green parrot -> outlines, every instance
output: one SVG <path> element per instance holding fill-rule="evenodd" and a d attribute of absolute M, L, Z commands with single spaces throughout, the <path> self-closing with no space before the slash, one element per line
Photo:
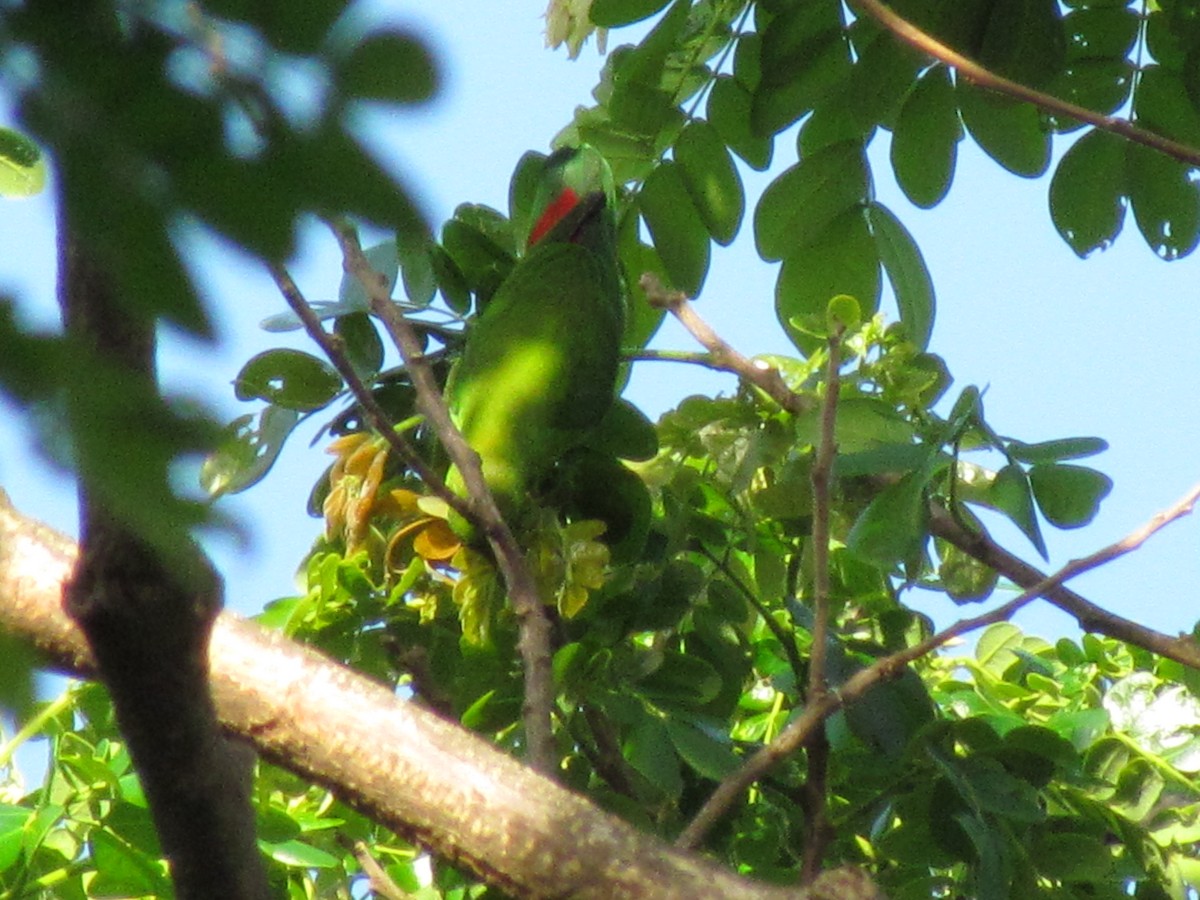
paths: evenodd
<path fill-rule="evenodd" d="M 532 223 L 525 253 L 470 327 L 463 351 L 447 382 L 445 395 L 452 418 L 481 459 L 484 477 L 504 511 L 511 514 L 569 452 L 584 445 L 613 405 L 626 310 L 617 264 L 613 177 L 604 159 L 590 146 L 560 150 L 545 159 L 534 198 Z M 461 496 L 467 494 L 460 473 L 453 467 L 446 478 L 449 488 Z"/>

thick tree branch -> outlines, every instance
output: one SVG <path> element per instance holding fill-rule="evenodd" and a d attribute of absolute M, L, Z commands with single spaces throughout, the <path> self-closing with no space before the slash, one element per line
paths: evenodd
<path fill-rule="evenodd" d="M 96 415 L 126 414 L 117 404 L 94 405 L 89 394 L 92 384 L 68 385 L 68 405 L 79 463 L 82 549 L 70 580 L 63 585 L 63 608 L 85 634 L 99 676 L 110 692 L 119 726 L 139 776 L 180 898 L 265 898 L 271 895 L 256 842 L 254 815 L 249 799 L 253 755 L 237 751 L 220 732 L 206 676 L 209 632 L 221 605 L 221 583 L 197 546 L 180 546 L 168 557 L 114 512 L 108 486 L 89 476 L 102 467 L 89 454 L 108 452 L 82 437 Z M 137 404 L 138 398 L 154 396 L 154 321 L 136 318 L 118 298 L 110 275 L 70 228 L 69 204 L 62 203 L 59 294 L 68 336 L 99 365 L 120 373 L 126 403 Z"/>
<path fill-rule="evenodd" d="M 226 727 L 252 742 L 265 757 L 334 791 L 343 801 L 437 855 L 451 860 L 516 896 L 578 898 L 820 898 L 824 900 L 867 900 L 880 895 L 863 873 L 848 868 L 829 872 L 804 891 L 752 883 L 704 859 L 679 851 L 613 817 L 493 748 L 480 738 L 301 645 L 229 614 L 220 614 L 214 626 L 209 656 L 209 674 L 217 710 Z M 19 515 L 0 493 L 0 627 L 33 642 L 56 665 L 74 674 L 91 675 L 95 666 L 83 636 L 62 611 L 59 599 L 76 557 L 71 541 Z"/>
<path fill-rule="evenodd" d="M 523 717 L 529 765 L 546 774 L 555 772 L 557 756 L 550 719 L 554 700 L 550 647 L 551 627 L 538 587 L 522 550 L 501 513 L 483 476 L 480 460 L 451 419 L 449 412 L 413 327 L 392 300 L 386 279 L 372 268 L 353 228 L 344 223 L 331 225 L 342 249 L 344 269 L 360 282 L 369 299 L 371 310 L 385 325 L 404 363 L 417 394 L 417 405 L 462 476 L 469 495 L 470 518 L 479 525 L 493 551 L 505 582 L 519 630 L 518 648 L 523 661 L 524 689 Z"/>
<path fill-rule="evenodd" d="M 961 76 L 983 88 L 1023 101 L 1031 103 L 1050 113 L 1075 119 L 1158 151 L 1181 162 L 1200 168 L 1200 149 L 1181 143 L 1134 125 L 1127 119 L 1102 114 L 1003 77 L 947 46 L 903 18 L 878 0 L 849 0 L 851 8 L 867 13 L 898 39 L 940 62 L 957 70 Z"/>

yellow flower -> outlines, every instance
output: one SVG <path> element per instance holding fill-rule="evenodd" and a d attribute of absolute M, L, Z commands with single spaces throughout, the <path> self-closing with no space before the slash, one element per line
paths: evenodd
<path fill-rule="evenodd" d="M 331 443 L 327 451 L 337 457 L 330 473 L 330 492 L 323 505 L 326 527 L 326 538 L 331 541 L 341 538 L 345 541 L 347 554 L 353 553 L 364 543 L 382 480 L 387 459 L 387 445 L 383 440 L 364 433 L 357 433 L 338 438 Z"/>

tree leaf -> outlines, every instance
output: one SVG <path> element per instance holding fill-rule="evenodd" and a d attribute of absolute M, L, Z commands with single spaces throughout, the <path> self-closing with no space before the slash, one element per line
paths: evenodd
<path fill-rule="evenodd" d="M 698 295 L 708 269 L 710 254 L 709 234 L 689 194 L 679 164 L 666 162 L 657 167 L 646 180 L 638 197 L 639 206 L 654 243 L 655 248 L 665 267 L 672 285 L 692 297 Z"/>
<path fill-rule="evenodd" d="M 433 96 L 438 86 L 438 75 L 430 52 L 419 38 L 408 32 L 383 30 L 373 32 L 354 44 L 348 56 L 338 64 L 341 86 L 349 95 L 359 99 L 385 101 L 404 104 L 420 103 Z"/>
<path fill-rule="evenodd" d="M 286 440 L 299 421 L 299 415 L 296 411 L 269 404 L 259 415 L 257 427 L 253 424 L 254 417 L 248 414 L 235 419 L 225 430 L 223 439 L 216 449 L 202 463 L 200 475 L 200 487 L 211 497 L 240 492 L 261 480 L 274 464 Z"/>
<path fill-rule="evenodd" d="M 613 28 L 631 24 L 651 16 L 663 9 L 671 0 L 594 0 L 588 11 L 588 17 L 597 27 Z"/>
<path fill-rule="evenodd" d="M 909 473 L 879 493 L 859 516 L 846 539 L 847 546 L 858 556 L 885 570 L 890 570 L 919 552 L 927 536 L 928 511 L 925 500 L 928 472 L 920 471 Z"/>
<path fill-rule="evenodd" d="M 1010 79 L 1036 88 L 1042 86 L 1061 70 L 1066 58 L 1066 42 L 1057 0 L 994 0 L 979 57 L 983 65 Z"/>
<path fill-rule="evenodd" d="M 792 4 L 793 13 L 783 15 L 772 21 L 763 38 L 763 78 L 753 92 L 751 123 L 755 133 L 766 137 L 778 133 L 815 107 L 830 89 L 846 77 L 851 67 L 849 48 L 839 21 L 824 26 L 827 11 L 834 8 L 830 3 Z"/>
<path fill-rule="evenodd" d="M 929 208 L 940 202 L 948 192 L 955 170 L 958 143 L 962 138 L 962 127 L 948 69 L 937 65 L 922 76 L 899 110 L 891 143 L 890 158 L 898 183 L 910 201 L 923 208 Z"/>
<path fill-rule="evenodd" d="M 1126 209 L 1125 140 L 1100 129 L 1093 129 L 1078 140 L 1063 156 L 1052 179 L 1049 192 L 1050 210 L 1053 222 L 1062 237 L 1080 258 L 1085 258 L 1097 249 L 1106 249 L 1121 231 Z"/>
<path fill-rule="evenodd" d="M 242 369 L 235 381 L 235 395 L 241 400 L 263 399 L 287 409 L 306 411 L 321 408 L 333 400 L 342 388 L 342 380 L 336 371 L 322 360 L 305 352 L 288 348 L 278 348 L 255 355 Z"/>
<path fill-rule="evenodd" d="M 729 153 L 714 127 L 704 120 L 693 120 L 680 134 L 675 143 L 674 157 L 679 166 L 686 187 L 710 235 L 721 245 L 730 245 L 738 231 L 744 211 L 745 201 L 742 184 Z"/>
<path fill-rule="evenodd" d="M 1028 477 L 1020 467 L 1015 465 L 1007 465 L 1001 469 L 987 491 L 987 503 L 1004 514 L 1026 535 L 1042 557 L 1047 559 L 1047 553 L 1034 510 L 1033 497 Z"/>
<path fill-rule="evenodd" d="M 1030 464 L 1058 462 L 1064 460 L 1082 458 L 1095 455 L 1108 449 L 1108 444 L 1105 440 L 1095 437 L 1080 437 L 1053 440 L 1031 444 L 1015 441 L 1009 442 L 1006 447 L 1007 452 L 1015 459 Z"/>
<path fill-rule="evenodd" d="M 1158 133 L 1194 147 L 1200 146 L 1200 114 L 1193 104 L 1182 79 L 1177 74 L 1159 66 L 1147 66 L 1140 72 L 1134 95 L 1134 113 L 1138 124 Z"/>
<path fill-rule="evenodd" d="M 1030 470 L 1029 477 L 1034 496 L 1042 513 L 1048 521 L 1060 528 L 1075 528 L 1086 524 L 1092 520 L 1098 511 L 1100 502 L 1112 489 L 1112 480 L 1102 473 L 1087 467 L 1054 463 L 1034 465 Z"/>
<path fill-rule="evenodd" d="M 670 718 L 666 722 L 666 728 L 672 744 L 682 760 L 703 777 L 717 782 L 740 767 L 740 758 L 733 752 L 732 743 L 725 735 L 723 740 L 704 728 L 684 719 Z"/>
<path fill-rule="evenodd" d="M 739 81 L 728 75 L 720 75 L 715 80 L 708 96 L 707 116 L 723 142 L 752 168 L 761 171 L 769 167 L 773 153 L 773 140 L 769 137 L 759 136 L 751 130 L 751 113 L 752 95 Z"/>
<path fill-rule="evenodd" d="M 1173 260 L 1192 253 L 1200 239 L 1200 185 L 1192 178 L 1192 170 L 1186 165 L 1142 145 L 1128 143 L 1126 147 L 1125 172 L 1130 200 L 1139 229 L 1152 250 L 1163 259 Z"/>
<path fill-rule="evenodd" d="M 938 559 L 938 577 L 948 596 L 956 603 L 980 602 L 988 598 L 996 586 L 999 576 L 998 572 L 952 544 L 939 538 L 935 542 Z"/>
<path fill-rule="evenodd" d="M 815 241 L 827 231 L 833 221 L 864 200 L 867 194 L 868 176 L 861 143 L 845 142 L 824 148 L 781 174 L 765 190 L 755 211 L 754 222 L 756 246 L 761 257 L 767 261 L 783 259 L 799 248 Z"/>
<path fill-rule="evenodd" d="M 384 357 L 384 346 L 371 317 L 365 313 L 352 313 L 337 318 L 334 325 L 334 334 L 342 340 L 344 351 L 348 360 L 360 378 L 368 381 L 380 371 Z"/>
<path fill-rule="evenodd" d="M 906 327 L 909 339 L 920 349 L 925 349 L 931 336 L 935 313 L 935 298 L 932 280 L 919 249 L 911 235 L 893 213 L 881 204 L 873 202 L 867 208 L 868 221 L 874 234 L 879 258 L 895 296 L 901 320 Z"/>
<path fill-rule="evenodd" d="M 41 192 L 44 186 L 46 174 L 45 158 L 37 144 L 22 134 L 11 129 L 0 127 L 0 197 L 29 197 Z"/>
<path fill-rule="evenodd" d="M 830 299 L 839 294 L 847 294 L 858 300 L 864 318 L 872 316 L 878 308 L 881 289 L 881 278 L 876 242 L 870 234 L 862 209 L 849 209 L 834 221 L 813 241 L 790 251 L 781 267 L 776 285 L 776 313 L 791 339 L 802 352 L 809 353 L 819 342 L 824 329 L 826 307 Z"/>
<path fill-rule="evenodd" d="M 982 149 L 998 163 L 1013 173 L 1027 177 L 1034 177 L 1043 173 L 1050 163 L 1050 135 L 1043 125 L 1040 113 L 1032 104 L 1016 101 L 987 91 L 960 79 L 956 89 L 962 121 Z"/>

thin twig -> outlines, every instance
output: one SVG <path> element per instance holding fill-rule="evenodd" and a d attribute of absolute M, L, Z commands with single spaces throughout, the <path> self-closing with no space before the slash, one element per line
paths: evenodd
<path fill-rule="evenodd" d="M 1153 516 L 1147 523 L 1120 540 L 1082 558 L 1070 561 L 1055 573 L 1042 579 L 1012 600 L 989 612 L 957 622 L 914 646 L 886 656 L 851 676 L 838 691 L 829 693 L 806 705 L 804 712 L 784 729 L 776 739 L 758 751 L 737 771 L 723 781 L 677 840 L 676 845 L 685 848 L 695 847 L 748 786 L 793 754 L 833 712 L 859 699 L 879 683 L 899 677 L 906 665 L 970 631 L 1009 619 L 1029 602 L 1058 588 L 1067 580 L 1135 550 L 1165 525 L 1192 512 L 1200 497 L 1199 483 L 1171 507 Z"/>
<path fill-rule="evenodd" d="M 518 647 L 522 657 L 525 695 L 522 709 L 529 765 L 544 774 L 553 774 L 556 756 L 551 723 L 553 696 L 550 644 L 550 624 L 536 583 L 519 545 L 501 514 L 482 474 L 479 457 L 470 447 L 453 422 L 415 330 L 391 298 L 387 279 L 373 268 L 363 252 L 355 229 L 347 223 L 329 222 L 342 250 L 344 270 L 358 280 L 368 297 L 371 311 L 382 321 L 399 352 L 414 388 L 418 407 L 462 476 L 469 498 L 464 502 L 455 497 L 454 508 L 478 525 L 492 549 L 505 582 L 519 631 Z M 439 478 L 429 484 L 434 491 L 440 483 L 439 497 L 450 493 Z M 394 433 L 389 425 L 381 433 Z"/>
<path fill-rule="evenodd" d="M 388 874 L 379 862 L 374 858 L 369 847 L 364 841 L 351 839 L 344 835 L 338 835 L 338 842 L 354 856 L 363 873 L 367 877 L 370 889 L 376 895 L 384 900 L 412 900 L 414 895 L 402 889 Z"/>
<path fill-rule="evenodd" d="M 1200 645 L 1189 636 L 1170 636 L 1110 612 L 1094 604 L 1070 589 L 1060 585 L 1042 592 L 1044 599 L 1075 618 L 1082 629 L 1124 641 L 1191 668 L 1200 669 Z M 1043 581 L 1046 575 L 1001 547 L 985 534 L 965 529 L 946 509 L 931 503 L 930 527 L 933 534 L 947 541 L 970 556 L 996 570 L 1020 587 L 1029 588 Z M 1189 496 L 1194 503 L 1196 491 Z M 1190 508 L 1179 514 L 1191 512 Z"/>
<path fill-rule="evenodd" d="M 829 338 L 825 393 L 821 409 L 819 442 L 816 450 L 811 476 L 813 503 L 812 541 L 814 618 L 806 704 L 817 702 L 827 692 L 826 671 L 830 615 L 829 605 L 830 585 L 829 573 L 830 501 L 833 464 L 836 454 L 835 427 L 840 386 L 841 340 L 844 329 L 839 327 Z M 828 747 L 823 729 L 815 729 L 805 744 L 808 765 L 805 780 L 806 816 L 801 881 L 807 884 L 820 873 L 826 844 L 831 835 L 825 809 Z"/>
<path fill-rule="evenodd" d="M 269 263 L 269 270 L 286 302 L 300 320 L 308 336 L 322 351 L 342 378 L 372 427 L 387 443 L 408 468 L 412 470 L 430 490 L 461 514 L 467 517 L 471 512 L 467 503 L 448 489 L 444 481 L 429 467 L 403 435 L 395 430 L 394 423 L 359 376 L 351 364 L 339 339 L 325 331 L 320 320 L 288 272 L 281 264 Z"/>
<path fill-rule="evenodd" d="M 947 46 L 903 18 L 878 0 L 849 0 L 850 6 L 867 13 L 898 39 L 940 62 L 956 69 L 962 76 L 981 87 L 1033 104 L 1050 113 L 1075 119 L 1158 151 L 1170 157 L 1193 166 L 1200 166 L 1200 150 L 1136 126 L 1128 119 L 1102 114 L 1002 77 Z"/>
<path fill-rule="evenodd" d="M 813 399 L 796 393 L 789 388 L 776 368 L 760 360 L 748 359 L 717 335 L 694 310 L 687 296 L 680 291 L 668 291 L 654 273 L 647 272 L 641 276 L 639 283 L 651 305 L 668 311 L 708 350 L 710 360 L 704 364 L 711 368 L 735 373 L 744 381 L 760 389 L 787 411 L 797 415 L 816 409 L 816 403 Z"/>

